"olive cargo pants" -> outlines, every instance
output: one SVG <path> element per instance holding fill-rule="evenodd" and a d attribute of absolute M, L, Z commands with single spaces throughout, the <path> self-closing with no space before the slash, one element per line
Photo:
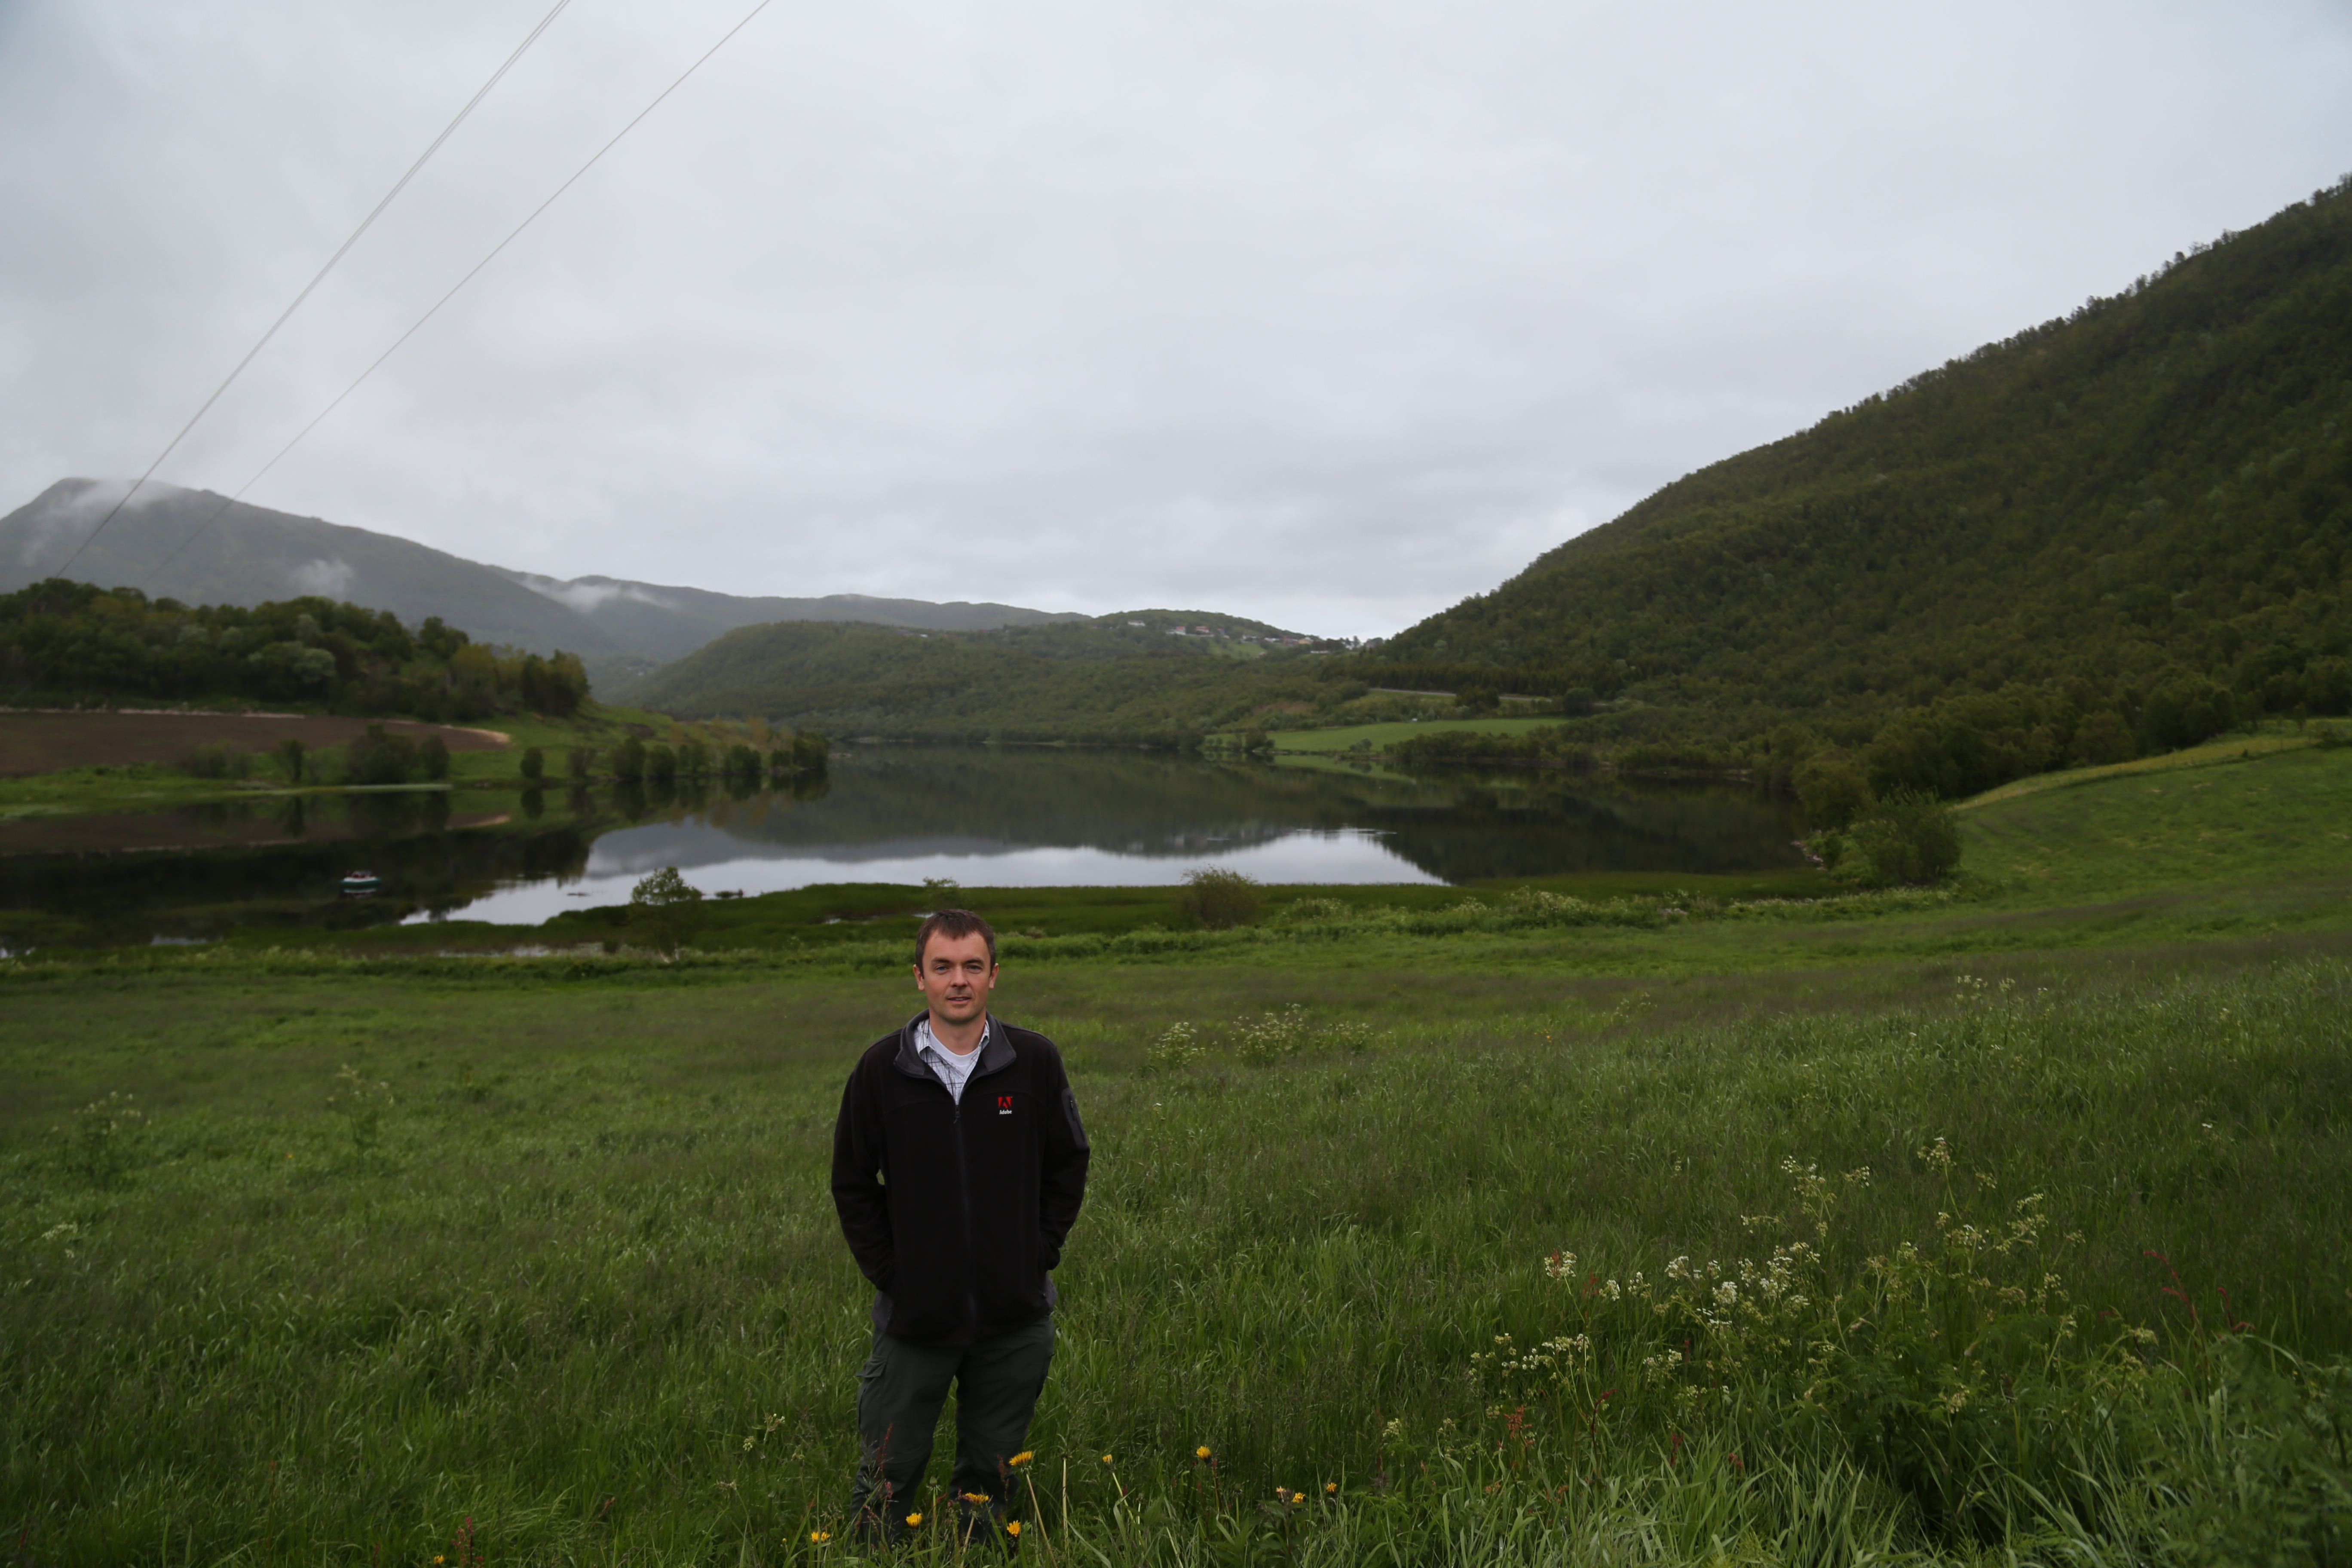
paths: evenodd
<path fill-rule="evenodd" d="M 997 1516 L 1011 1489 L 1010 1458 L 1020 1453 L 1055 1351 L 1055 1328 L 1050 1314 L 1032 1325 L 964 1347 L 913 1344 L 877 1331 L 871 1355 L 860 1372 L 856 1407 L 861 1454 L 849 1506 L 854 1522 L 868 1530 L 877 1515 L 891 1541 L 903 1533 L 906 1514 L 925 1509 L 919 1489 L 931 1455 L 935 1430 L 951 1383 L 957 1386 L 957 1443 L 950 1481 L 954 1496 L 977 1495 L 991 1499 L 990 1517 Z"/>

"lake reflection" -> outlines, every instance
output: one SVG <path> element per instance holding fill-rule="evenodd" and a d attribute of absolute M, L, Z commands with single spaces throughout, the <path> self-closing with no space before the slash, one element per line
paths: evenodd
<path fill-rule="evenodd" d="M 703 890 L 757 893 L 829 882 L 917 883 L 938 877 L 976 886 L 1173 884 L 1199 867 L 1232 868 L 1269 882 L 1444 882 L 1592 871 L 1745 872 L 1799 865 L 1792 804 L 1753 790 L 1525 773 L 1406 778 L 1367 771 L 1228 763 L 1162 754 L 1096 751 L 860 746 L 836 758 L 830 776 L 790 792 L 550 790 L 516 795 L 471 791 L 265 799 L 148 813 L 0 824 L 0 943 L 198 938 L 240 923 L 365 926 L 437 916 L 533 923 L 564 909 L 620 900 L 647 871 L 675 864 Z M 382 877 L 383 893 L 364 901 L 340 898 L 340 877 L 362 866 Z"/>
<path fill-rule="evenodd" d="M 942 877 L 971 886 L 1170 885 L 1202 866 L 1236 869 L 1267 882 L 1453 883 L 1485 878 L 1621 870 L 1751 871 L 1799 865 L 1790 804 L 1754 791 L 1726 786 L 1631 784 L 1540 773 L 1412 779 L 1370 772 L 1230 764 L 1143 753 L 1027 749 L 868 747 L 835 759 L 830 790 L 816 799 L 763 795 L 675 809 L 659 820 L 610 829 L 597 837 L 577 885 L 515 884 L 467 908 L 466 918 L 532 922 L 580 903 L 616 902 L 648 871 L 675 865 L 705 891 L 767 892 L 844 880 L 910 884 Z"/>

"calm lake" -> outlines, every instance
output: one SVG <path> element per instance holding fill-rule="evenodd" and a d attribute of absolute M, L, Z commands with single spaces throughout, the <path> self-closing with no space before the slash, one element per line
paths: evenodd
<path fill-rule="evenodd" d="M 1442 882 L 1589 871 L 1753 872 L 1799 865 L 1797 810 L 1788 799 L 1733 785 L 1647 783 L 1536 772 L 1403 777 L 1374 772 L 1234 763 L 1126 752 L 861 746 L 836 756 L 828 778 L 803 790 L 731 795 L 718 787 L 656 797 L 636 791 L 399 792 L 341 797 L 275 798 L 141 814 L 0 825 L 0 942 L 202 940 L 234 923 L 365 925 L 437 917 L 534 923 L 566 908 L 621 900 L 646 872 L 674 864 L 703 891 L 755 894 L 821 883 L 952 880 L 973 887 L 1171 884 L 1201 867 L 1232 868 L 1267 882 Z M 383 879 L 375 900 L 343 900 L 339 879 L 362 866 Z"/>

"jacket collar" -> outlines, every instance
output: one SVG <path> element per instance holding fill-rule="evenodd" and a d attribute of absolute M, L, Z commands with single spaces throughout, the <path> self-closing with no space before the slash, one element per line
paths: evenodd
<path fill-rule="evenodd" d="M 1016 1054 L 1010 1041 L 1008 1026 L 991 1015 L 987 1037 L 971 1075 L 975 1079 L 999 1070 L 1013 1063 Z M 907 1076 L 936 1081 L 935 1074 L 919 1058 L 916 1044 L 916 1027 L 929 1016 L 927 1011 L 917 1013 L 905 1023 L 898 1033 L 898 1048 L 894 1058 L 894 1067 Z"/>

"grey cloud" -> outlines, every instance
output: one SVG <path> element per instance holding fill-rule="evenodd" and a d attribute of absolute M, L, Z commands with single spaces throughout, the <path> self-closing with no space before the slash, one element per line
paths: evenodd
<path fill-rule="evenodd" d="M 640 603 L 662 608 L 677 608 L 676 605 L 667 597 L 637 584 L 600 581 L 562 581 L 533 574 L 517 572 L 514 578 L 530 591 L 575 610 L 589 614 L 615 600 Z"/>
<path fill-rule="evenodd" d="M 342 598 L 356 574 L 352 566 L 339 558 L 315 559 L 289 571 L 289 585 L 297 595 Z"/>

